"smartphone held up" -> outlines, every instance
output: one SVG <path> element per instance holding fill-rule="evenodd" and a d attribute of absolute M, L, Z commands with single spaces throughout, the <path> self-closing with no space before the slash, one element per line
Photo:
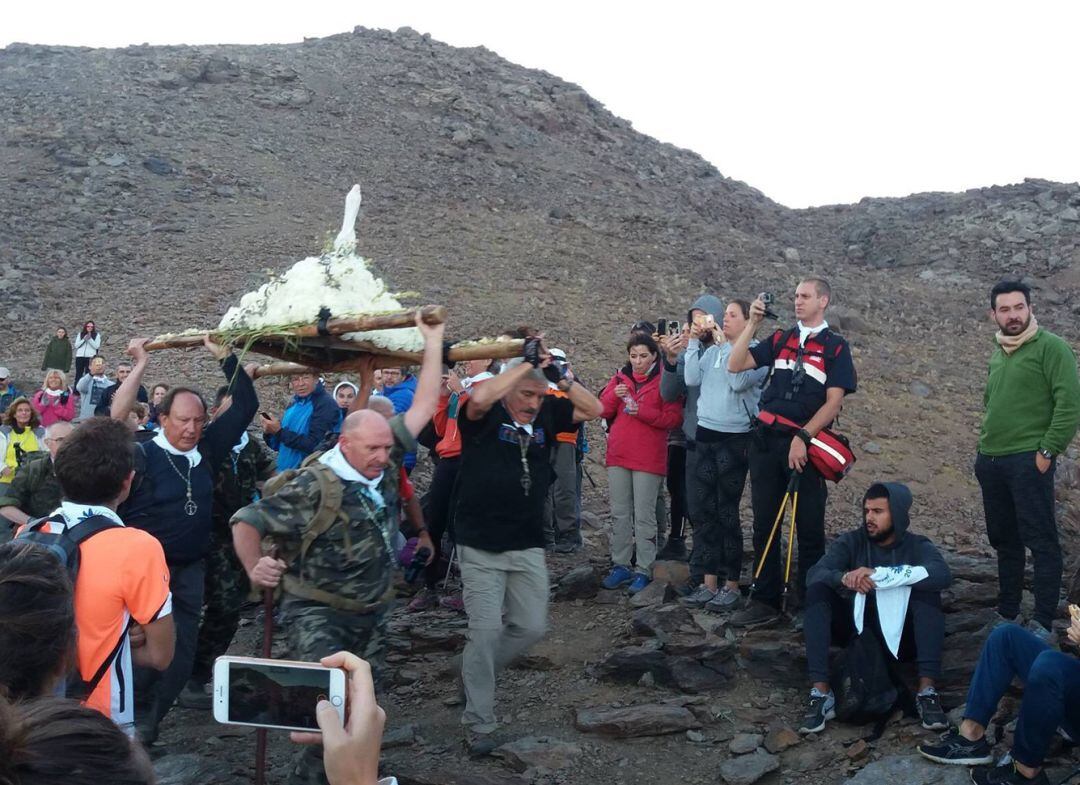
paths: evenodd
<path fill-rule="evenodd" d="M 216 659 L 213 677 L 213 699 L 214 719 L 221 723 L 297 731 L 320 732 L 316 717 L 316 707 L 320 700 L 328 700 L 344 725 L 346 702 L 346 673 L 338 668 L 328 668 L 316 663 L 226 656 Z"/>

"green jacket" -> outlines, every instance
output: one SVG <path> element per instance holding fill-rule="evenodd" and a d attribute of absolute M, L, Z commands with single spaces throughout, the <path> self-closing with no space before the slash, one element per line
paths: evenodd
<path fill-rule="evenodd" d="M 30 453 L 26 461 L 19 466 L 10 484 L 0 491 L 0 506 L 14 506 L 33 518 L 47 517 L 59 507 L 62 496 L 62 491 L 53 469 L 52 457 L 46 450 L 36 453 Z"/>
<path fill-rule="evenodd" d="M 67 338 L 59 338 L 54 336 L 50 341 L 46 349 L 41 369 L 43 371 L 53 369 L 58 369 L 66 373 L 70 373 L 72 365 L 72 344 Z"/>
<path fill-rule="evenodd" d="M 1075 354 L 1069 345 L 1060 337 L 1040 328 L 1034 337 L 1009 356 L 997 345 L 991 356 L 984 398 L 985 409 L 979 440 L 979 452 L 989 456 L 1000 456 L 1046 449 L 1058 456 L 1066 450 L 1080 425 L 1080 381 Z"/>

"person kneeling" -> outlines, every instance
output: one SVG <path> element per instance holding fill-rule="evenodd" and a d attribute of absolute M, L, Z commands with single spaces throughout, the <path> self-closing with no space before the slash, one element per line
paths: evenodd
<path fill-rule="evenodd" d="M 1080 659 L 1054 650 L 1038 635 L 1015 624 L 1005 624 L 994 629 L 984 645 L 968 692 L 963 720 L 958 729 L 951 730 L 936 743 L 918 745 L 919 754 L 938 763 L 975 766 L 993 763 L 992 747 L 984 734 L 1001 698 L 1015 678 L 1025 687 L 1014 735 L 1011 766 L 986 766 L 972 770 L 971 779 L 977 785 L 1017 785 L 1021 783 L 1048 783 L 1048 778 L 1042 767 L 1053 735 L 1058 731 L 1071 740 L 1080 739 Z M 1080 645 L 1080 619 L 1075 614 L 1067 635 L 1075 645 Z"/>
<path fill-rule="evenodd" d="M 804 627 L 809 675 L 812 687 L 799 733 L 820 732 L 835 715 L 835 698 L 829 684 L 829 644 L 845 645 L 863 630 L 864 616 L 880 627 L 867 631 L 888 647 L 890 657 L 901 660 L 917 659 L 919 683 L 916 705 L 923 727 L 934 731 L 948 727 L 934 684 L 940 676 L 944 636 L 944 621 L 940 594 L 951 582 L 951 570 L 929 538 L 908 532 L 912 494 L 905 485 L 897 483 L 874 483 L 865 494 L 863 505 L 864 526 L 839 536 L 809 572 Z"/>

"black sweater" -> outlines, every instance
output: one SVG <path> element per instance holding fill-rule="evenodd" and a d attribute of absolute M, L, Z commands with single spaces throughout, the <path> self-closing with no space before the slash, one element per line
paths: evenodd
<path fill-rule="evenodd" d="M 126 524 L 148 531 L 161 542 L 167 561 L 173 565 L 184 565 L 202 558 L 208 548 L 212 522 L 212 504 L 214 480 L 233 446 L 237 443 L 258 410 L 258 398 L 252 381 L 240 367 L 236 357 L 230 354 L 220 365 L 232 388 L 233 403 L 221 417 L 206 426 L 198 445 L 202 461 L 191 470 L 192 498 L 198 508 L 194 515 L 186 514 L 188 460 L 181 456 L 171 455 L 152 441 L 137 445 L 137 476 L 130 495 L 119 511 Z"/>

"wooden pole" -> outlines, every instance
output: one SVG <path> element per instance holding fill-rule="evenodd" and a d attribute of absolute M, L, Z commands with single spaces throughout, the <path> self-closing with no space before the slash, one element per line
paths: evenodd
<path fill-rule="evenodd" d="M 324 363 L 314 356 L 320 352 L 316 347 L 287 351 L 281 346 L 257 344 L 252 347 L 252 351 L 277 357 L 297 359 L 298 353 L 311 364 L 289 361 L 270 363 L 257 368 L 254 375 L 256 379 L 272 376 L 293 375 L 303 373 L 348 372 L 357 370 L 362 356 L 373 356 L 376 369 L 421 364 L 423 353 L 407 352 L 385 352 L 378 347 L 362 342 L 342 342 L 328 347 L 335 356 L 334 362 Z M 454 362 L 481 359 L 506 359 L 521 356 L 524 342 L 520 339 L 486 343 L 467 343 L 450 347 L 447 358 Z"/>

